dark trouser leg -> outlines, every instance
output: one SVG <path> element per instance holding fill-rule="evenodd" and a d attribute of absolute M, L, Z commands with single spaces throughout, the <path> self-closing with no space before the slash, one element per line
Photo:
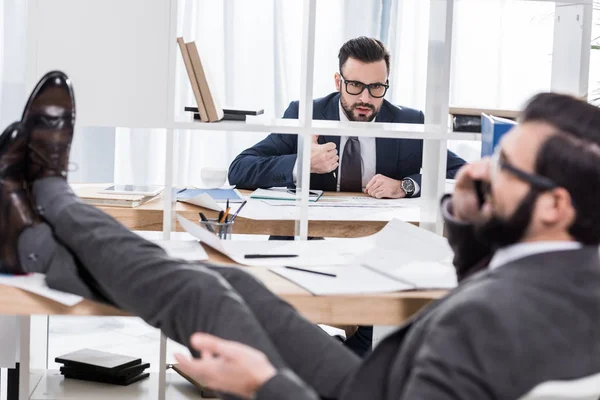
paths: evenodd
<path fill-rule="evenodd" d="M 345 345 L 357 355 L 363 358 L 367 356 L 371 352 L 372 348 L 373 328 L 372 326 L 359 326 L 355 334 L 353 335 L 345 341 Z"/>
<path fill-rule="evenodd" d="M 233 267 L 211 267 L 212 270 L 217 271 L 226 279 L 241 296 L 271 339 L 286 364 L 302 379 L 323 396 L 331 398 L 338 398 L 344 384 L 361 363 L 360 359 L 346 348 L 337 340 L 331 337 L 320 328 L 302 317 L 287 303 L 271 292 L 261 283 L 242 269 Z"/>
<path fill-rule="evenodd" d="M 202 331 L 227 339 L 244 343 L 262 351 L 278 369 L 283 367 L 283 362 L 271 342 L 242 299 L 220 275 L 205 268 L 169 258 L 161 248 L 143 239 L 94 207 L 83 204 L 71 191 L 67 183 L 59 178 L 47 178 L 34 183 L 35 202 L 42 215 L 54 229 L 54 234 L 77 258 L 97 283 L 100 290 L 110 301 L 127 311 L 139 316 L 151 325 L 160 329 L 169 337 L 189 347 L 189 338 L 195 332 Z M 52 263 L 48 270 L 61 269 L 55 258 L 48 257 Z M 20 247 L 21 254 L 35 253 L 35 249 Z"/>

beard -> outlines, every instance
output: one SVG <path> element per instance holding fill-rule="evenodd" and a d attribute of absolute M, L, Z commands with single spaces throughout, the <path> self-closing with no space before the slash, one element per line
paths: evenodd
<path fill-rule="evenodd" d="M 376 109 L 372 104 L 360 102 L 354 103 L 350 105 L 346 101 L 343 97 L 340 97 L 341 104 L 344 111 L 347 117 L 350 121 L 369 122 L 374 120 L 379 110 L 379 108 Z M 359 107 L 368 108 L 373 112 L 369 116 L 364 116 L 354 117 L 354 110 Z"/>
<path fill-rule="evenodd" d="M 491 219 L 475 226 L 475 232 L 478 238 L 495 249 L 505 247 L 519 242 L 523 237 L 530 223 L 534 207 L 539 193 L 531 189 L 521 202 L 511 217 L 505 218 L 493 213 Z"/>

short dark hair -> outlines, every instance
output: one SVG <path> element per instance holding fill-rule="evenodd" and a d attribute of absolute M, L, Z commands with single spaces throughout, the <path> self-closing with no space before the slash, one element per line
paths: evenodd
<path fill-rule="evenodd" d="M 569 232 L 577 241 L 590 245 L 600 245 L 600 109 L 572 96 L 553 93 L 542 93 L 533 97 L 528 103 L 520 118 L 520 122 L 544 122 L 554 127 L 557 131 L 543 143 L 538 152 L 535 168 L 536 173 L 549 178 L 569 192 L 576 215 L 574 222 L 569 228 Z"/>
<path fill-rule="evenodd" d="M 366 63 L 370 63 L 384 60 L 386 64 L 388 75 L 390 71 L 390 54 L 383 43 L 377 39 L 361 36 L 348 41 L 341 47 L 338 55 L 339 63 L 339 71 L 342 72 L 342 67 L 350 57 Z"/>

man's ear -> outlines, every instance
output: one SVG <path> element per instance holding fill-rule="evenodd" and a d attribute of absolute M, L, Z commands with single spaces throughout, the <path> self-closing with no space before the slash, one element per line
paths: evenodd
<path fill-rule="evenodd" d="M 336 85 L 336 89 L 339 93 L 341 90 L 341 76 L 337 71 L 334 75 L 335 85 Z"/>
<path fill-rule="evenodd" d="M 575 218 L 575 210 L 572 204 L 571 197 L 568 191 L 563 188 L 557 188 L 541 196 L 538 206 L 540 207 L 540 216 L 544 224 L 552 225 L 559 224 L 563 224 L 566 226 L 570 226 Z"/>

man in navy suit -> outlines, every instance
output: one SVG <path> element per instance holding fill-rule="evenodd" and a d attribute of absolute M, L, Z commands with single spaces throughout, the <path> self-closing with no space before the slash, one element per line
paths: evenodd
<path fill-rule="evenodd" d="M 314 136 L 312 146 L 310 188 L 330 191 L 364 192 L 375 198 L 398 198 L 418 196 L 420 192 L 423 140 L 364 137 Z M 424 124 L 424 114 L 420 111 L 394 105 L 383 99 L 389 87 L 390 55 L 382 43 L 374 38 L 360 37 L 345 43 L 339 51 L 339 71 L 334 78 L 337 91 L 313 102 L 313 119 L 320 120 L 407 123 Z M 229 167 L 229 182 L 239 188 L 253 189 L 280 186 L 294 186 L 296 182 L 297 160 L 297 136 L 273 133 L 257 144 L 238 155 Z M 453 178 L 465 161 L 449 150 L 447 160 L 447 178 Z M 283 118 L 297 119 L 299 102 L 294 100 L 285 111 Z"/>
<path fill-rule="evenodd" d="M 418 196 L 420 191 L 423 140 L 364 137 L 313 136 L 311 156 L 311 169 L 310 188 L 329 191 L 364 192 L 375 198 L 398 198 Z M 313 104 L 313 119 L 322 120 L 411 123 L 424 124 L 424 114 L 420 111 L 394 105 L 383 99 L 389 87 L 389 73 L 390 55 L 382 43 L 376 39 L 360 37 L 344 43 L 339 53 L 339 71 L 334 78 L 337 91 L 325 97 L 315 100 Z M 229 170 L 229 182 L 239 188 L 253 189 L 280 186 L 292 186 L 296 185 L 297 157 L 297 139 L 295 135 L 273 133 L 253 147 L 242 152 L 232 163 Z M 346 345 L 359 355 L 366 355 L 372 347 L 372 327 L 359 327 L 355 334 L 346 341 Z M 447 154 L 447 178 L 453 178 L 458 170 L 466 162 L 451 152 Z M 291 103 L 282 118 L 298 119 L 299 102 Z M 343 149 L 339 156 L 337 149 Z"/>

